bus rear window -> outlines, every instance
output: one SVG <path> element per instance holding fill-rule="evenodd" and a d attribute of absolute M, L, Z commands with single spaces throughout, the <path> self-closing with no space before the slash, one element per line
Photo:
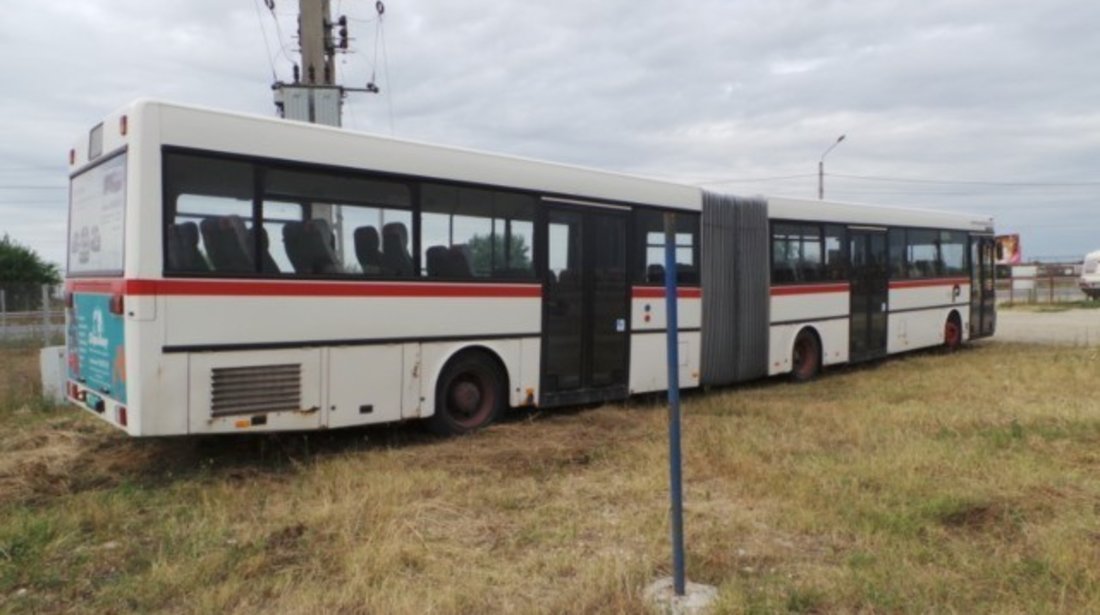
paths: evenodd
<path fill-rule="evenodd" d="M 82 173 L 71 180 L 68 246 L 68 274 L 77 274 L 121 275 L 123 268 L 126 162 L 126 154 L 122 153 Z"/>

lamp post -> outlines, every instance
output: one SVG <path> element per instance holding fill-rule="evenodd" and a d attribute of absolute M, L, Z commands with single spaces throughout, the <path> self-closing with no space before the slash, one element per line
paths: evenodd
<path fill-rule="evenodd" d="M 846 135 L 842 134 L 837 139 L 837 140 L 824 151 L 819 160 L 818 177 L 818 196 L 819 200 L 823 200 L 824 196 L 824 160 L 827 154 L 844 140 Z"/>

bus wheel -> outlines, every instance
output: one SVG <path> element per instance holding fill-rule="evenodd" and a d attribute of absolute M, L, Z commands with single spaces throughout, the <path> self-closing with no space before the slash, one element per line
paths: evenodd
<path fill-rule="evenodd" d="M 949 352 L 955 351 L 962 344 L 962 328 L 960 320 L 957 314 L 952 313 L 948 318 L 945 324 L 944 333 L 944 348 Z"/>
<path fill-rule="evenodd" d="M 792 355 L 792 379 L 797 382 L 803 382 L 811 380 L 817 376 L 820 371 L 820 346 L 817 336 L 809 330 L 802 330 L 795 339 Z"/>
<path fill-rule="evenodd" d="M 497 364 L 483 352 L 465 352 L 449 361 L 442 373 L 437 385 L 435 412 L 428 420 L 428 427 L 434 432 L 441 435 L 458 435 L 473 432 L 488 425 L 502 412 L 505 401 L 504 379 Z"/>

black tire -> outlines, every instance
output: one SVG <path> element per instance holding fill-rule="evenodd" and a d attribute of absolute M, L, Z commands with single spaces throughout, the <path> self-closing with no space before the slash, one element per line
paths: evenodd
<path fill-rule="evenodd" d="M 957 313 L 951 313 L 945 323 L 944 332 L 944 349 L 948 352 L 954 352 L 962 345 L 962 336 L 963 335 L 961 321 Z"/>
<path fill-rule="evenodd" d="M 819 339 L 811 330 L 804 329 L 797 336 L 793 346 L 791 363 L 792 367 L 791 374 L 792 380 L 796 382 L 806 382 L 814 379 L 820 374 L 821 366 L 821 351 Z"/>
<path fill-rule="evenodd" d="M 459 435 L 474 432 L 491 424 L 504 410 L 507 394 L 504 375 L 497 362 L 484 352 L 466 351 L 452 358 L 442 371 L 437 384 L 435 412 L 427 421 L 428 428 L 436 434 L 447 436 Z"/>

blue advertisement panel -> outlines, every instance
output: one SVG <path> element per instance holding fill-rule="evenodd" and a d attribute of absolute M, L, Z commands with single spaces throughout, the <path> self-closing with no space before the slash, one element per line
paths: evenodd
<path fill-rule="evenodd" d="M 124 319 L 110 311 L 110 295 L 96 294 L 76 294 L 73 298 L 73 310 L 67 337 L 68 353 L 67 360 L 70 379 L 78 381 L 92 389 L 122 403 L 126 403 L 126 368 L 124 342 Z"/>

